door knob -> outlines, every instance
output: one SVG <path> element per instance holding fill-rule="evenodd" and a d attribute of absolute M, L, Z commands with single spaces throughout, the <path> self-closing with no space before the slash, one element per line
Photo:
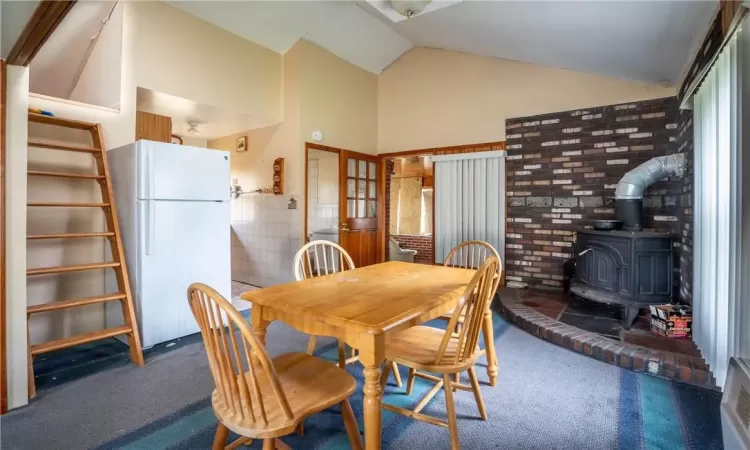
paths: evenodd
<path fill-rule="evenodd" d="M 349 231 L 348 222 L 342 222 L 341 227 L 341 231 L 345 231 L 345 232 Z"/>

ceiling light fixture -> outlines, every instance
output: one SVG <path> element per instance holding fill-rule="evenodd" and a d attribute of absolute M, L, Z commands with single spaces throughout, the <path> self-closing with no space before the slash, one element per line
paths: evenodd
<path fill-rule="evenodd" d="M 391 4 L 393 8 L 405 17 L 410 18 L 420 13 L 432 0 L 391 0 Z"/>
<path fill-rule="evenodd" d="M 199 132 L 199 128 L 198 130 L 199 123 L 195 122 L 188 122 L 188 128 L 187 132 L 191 134 L 198 134 Z"/>

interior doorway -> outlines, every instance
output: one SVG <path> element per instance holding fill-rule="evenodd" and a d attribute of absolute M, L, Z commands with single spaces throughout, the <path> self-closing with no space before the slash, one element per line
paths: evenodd
<path fill-rule="evenodd" d="M 386 252 L 386 259 L 405 261 L 427 264 L 434 264 L 434 240 L 433 236 L 434 224 L 434 172 L 431 154 L 410 154 L 408 155 L 384 158 L 385 174 Z"/>

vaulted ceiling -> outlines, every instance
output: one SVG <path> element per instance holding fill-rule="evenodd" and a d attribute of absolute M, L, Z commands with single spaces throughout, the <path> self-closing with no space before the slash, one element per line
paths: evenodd
<path fill-rule="evenodd" d="M 420 15 L 394 23 L 391 4 L 386 0 L 362 1 L 244 1 L 168 1 L 172 5 L 259 44 L 282 53 L 289 49 L 297 39 L 304 38 L 316 43 L 342 58 L 373 73 L 380 73 L 414 45 L 444 49 L 653 83 L 673 84 L 678 81 L 718 7 L 717 0 L 615 1 L 495 1 L 451 0 L 442 4 L 437 0 Z"/>

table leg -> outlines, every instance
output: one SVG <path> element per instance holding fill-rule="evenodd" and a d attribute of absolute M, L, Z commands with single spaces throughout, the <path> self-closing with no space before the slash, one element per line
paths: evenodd
<path fill-rule="evenodd" d="M 488 307 L 485 312 L 483 323 L 483 335 L 485 343 L 485 347 L 487 360 L 487 372 L 491 386 L 495 386 L 497 384 L 498 370 L 498 363 L 495 349 L 493 325 L 492 320 L 492 312 Z"/>
<path fill-rule="evenodd" d="M 265 347 L 266 340 L 267 328 L 270 323 L 270 321 L 263 319 L 263 307 L 259 305 L 253 305 L 251 312 L 251 322 L 254 332 L 261 344 Z"/>
<path fill-rule="evenodd" d="M 364 398 L 363 406 L 364 412 L 365 444 L 367 450 L 381 450 L 382 426 L 382 391 L 380 383 L 381 367 L 384 360 L 384 340 L 382 335 L 378 336 L 372 336 L 372 341 L 365 344 L 359 347 L 359 358 L 364 367 L 364 388 L 363 386 Z"/>

